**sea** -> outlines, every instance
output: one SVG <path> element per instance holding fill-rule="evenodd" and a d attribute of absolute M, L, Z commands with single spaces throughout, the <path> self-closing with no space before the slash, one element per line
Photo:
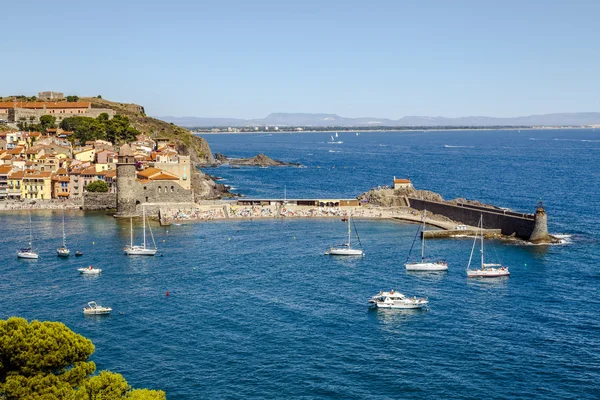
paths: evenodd
<path fill-rule="evenodd" d="M 505 279 L 468 280 L 465 272 L 474 238 L 429 240 L 426 244 L 426 255 L 447 259 L 450 269 L 443 273 L 406 273 L 404 265 L 418 225 L 390 220 L 355 220 L 355 229 L 366 256 L 342 258 L 323 255 L 328 246 L 344 241 L 347 226 L 339 219 L 288 219 L 213 221 L 151 228 L 159 251 L 156 257 L 127 257 L 122 250 L 130 239 L 130 223 L 103 213 L 65 212 L 67 245 L 85 253 L 82 257 L 57 258 L 55 249 L 62 243 L 62 210 L 0 213 L 0 316 L 63 322 L 74 331 L 91 339 L 96 347 L 92 359 L 99 368 L 121 373 L 132 386 L 166 390 L 168 399 L 300 398 L 305 399 L 599 399 L 600 394 L 600 130 L 523 130 L 354 132 L 274 133 L 206 135 L 211 149 L 232 157 L 249 157 L 261 153 L 278 160 L 300 163 L 302 167 L 223 167 L 203 169 L 236 192 L 252 198 L 353 198 L 371 188 L 391 185 L 394 177 L 410 178 L 417 189 L 433 190 L 448 199 L 461 197 L 533 214 L 540 199 L 547 209 L 549 232 L 561 238 L 561 244 L 536 246 L 517 242 L 485 241 L 486 258 L 510 266 L 511 276 Z M 430 299 L 428 311 L 370 310 L 366 300 L 383 289 Z M 29 215 L 32 221 L 33 243 L 41 254 L 38 260 L 17 260 L 15 251 L 29 242 Z M 90 300 L 115 309 L 110 316 L 83 316 L 82 309 Z M 90 265 L 103 269 L 101 276 L 80 276 L 76 269 Z M 141 221 L 134 221 L 135 242 L 141 242 Z"/>

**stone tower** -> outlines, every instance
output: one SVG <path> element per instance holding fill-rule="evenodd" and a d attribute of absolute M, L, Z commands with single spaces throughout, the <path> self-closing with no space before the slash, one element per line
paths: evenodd
<path fill-rule="evenodd" d="M 135 160 L 131 148 L 128 144 L 124 144 L 120 149 L 118 156 L 118 161 L 116 166 L 117 190 L 117 210 L 116 217 L 127 217 L 136 216 L 136 167 Z"/>
<path fill-rule="evenodd" d="M 552 241 L 550 235 L 548 234 L 547 221 L 547 217 L 543 203 L 542 203 L 541 198 L 537 206 L 535 216 L 535 225 L 532 233 L 529 239 L 530 242 L 535 243 L 549 243 Z"/>

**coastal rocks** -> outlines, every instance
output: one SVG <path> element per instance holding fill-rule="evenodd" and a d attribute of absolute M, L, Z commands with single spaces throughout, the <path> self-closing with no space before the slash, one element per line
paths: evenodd
<path fill-rule="evenodd" d="M 279 166 L 301 166 L 301 164 L 276 160 L 273 159 L 263 154 L 259 154 L 251 158 L 231 158 L 224 155 L 220 153 L 215 153 L 215 159 L 217 163 L 224 164 L 246 166 L 272 167 Z"/>

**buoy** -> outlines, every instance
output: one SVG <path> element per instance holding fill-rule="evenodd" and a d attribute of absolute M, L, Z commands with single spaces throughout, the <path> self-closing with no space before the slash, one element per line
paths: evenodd
<path fill-rule="evenodd" d="M 296 237 L 294 235 L 293 239 L 296 240 Z"/>
<path fill-rule="evenodd" d="M 166 294 L 167 298 L 169 296 L 169 292 L 167 290 Z"/>
<path fill-rule="evenodd" d="M 92 245 L 95 245 L 95 242 L 92 242 Z"/>
<path fill-rule="evenodd" d="M 229 242 L 231 239 L 232 238 L 228 238 Z"/>
<path fill-rule="evenodd" d="M 166 240 L 163 239 L 163 244 Z"/>

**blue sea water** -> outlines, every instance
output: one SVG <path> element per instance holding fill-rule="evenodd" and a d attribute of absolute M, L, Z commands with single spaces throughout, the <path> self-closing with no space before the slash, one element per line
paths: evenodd
<path fill-rule="evenodd" d="M 471 238 L 429 241 L 427 250 L 450 261 L 447 274 L 408 274 L 402 266 L 417 226 L 393 221 L 356 220 L 366 257 L 345 259 L 323 256 L 326 247 L 343 239 L 346 227 L 339 219 L 223 221 L 153 228 L 162 257 L 130 258 L 121 253 L 129 238 L 129 223 L 98 213 L 66 212 L 69 245 L 85 252 L 82 258 L 57 259 L 54 249 L 60 245 L 61 211 L 33 212 L 34 243 L 42 255 L 38 261 L 17 260 L 14 251 L 27 241 L 29 224 L 26 212 L 0 213 L 0 267 L 0 317 L 21 316 L 30 319 L 62 321 L 72 329 L 94 341 L 97 367 L 122 373 L 132 386 L 164 389 L 172 399 L 225 398 L 462 398 L 533 398 L 594 399 L 600 396 L 600 248 L 599 244 L 600 180 L 600 132 L 589 130 L 528 131 L 390 132 L 339 133 L 342 144 L 328 144 L 330 133 L 231 135 L 207 135 L 212 151 L 245 158 L 262 152 L 274 158 L 302 163 L 306 168 L 209 168 L 207 172 L 225 178 L 225 182 L 250 197 L 282 197 L 285 186 L 288 198 L 352 197 L 374 186 L 389 185 L 393 176 L 410 176 L 417 187 L 439 192 L 446 198 L 467 197 L 530 213 L 541 196 L 547 207 L 550 232 L 569 235 L 566 245 L 532 246 L 488 241 L 486 255 L 511 267 L 510 279 L 468 282 L 465 271 L 472 243 Z M 430 311 L 368 310 L 365 301 L 379 290 L 391 288 L 430 299 Z M 80 309 L 90 300 L 115 308 L 109 317 L 84 317 Z M 99 277 L 80 277 L 75 268 L 92 264 L 105 270 Z"/>

